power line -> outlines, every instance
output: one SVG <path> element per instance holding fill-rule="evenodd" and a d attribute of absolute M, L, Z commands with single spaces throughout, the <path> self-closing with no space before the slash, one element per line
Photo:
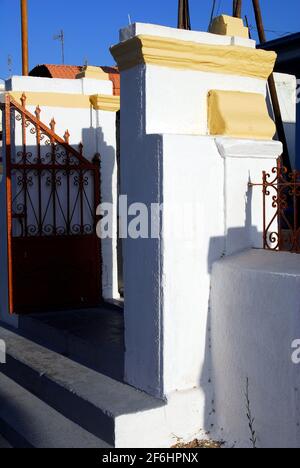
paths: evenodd
<path fill-rule="evenodd" d="M 295 34 L 295 32 L 285 31 L 275 30 L 269 29 L 265 29 L 265 33 L 266 32 L 277 35 L 278 37 L 282 37 L 288 35 Z M 250 25 L 249 28 L 252 31 L 257 31 L 255 32 L 259 31 L 254 27 Z"/>
<path fill-rule="evenodd" d="M 269 30 L 267 29 L 264 31 L 275 34 L 279 36 L 282 36 L 294 34 L 294 32 L 286 31 L 285 32 L 283 31 Z"/>

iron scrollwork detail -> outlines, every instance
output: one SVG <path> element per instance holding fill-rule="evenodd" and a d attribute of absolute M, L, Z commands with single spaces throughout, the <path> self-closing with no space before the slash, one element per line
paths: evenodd
<path fill-rule="evenodd" d="M 26 110 L 26 96 L 22 95 L 21 105 L 11 99 L 11 117 L 15 122 L 14 130 L 16 135 L 20 135 L 21 142 L 16 144 L 11 156 L 12 206 L 13 236 L 18 237 L 53 236 L 67 236 L 90 235 L 95 233 L 96 221 L 96 207 L 100 200 L 98 192 L 100 180 L 99 165 L 90 161 L 83 156 L 83 147 L 80 143 L 78 151 L 69 143 L 70 137 L 69 130 L 65 132 L 64 138 L 60 138 L 55 132 L 56 123 L 53 118 L 48 128 L 40 119 L 41 110 L 38 106 L 35 111 L 35 116 Z"/>
<path fill-rule="evenodd" d="M 300 172 L 296 170 L 289 173 L 287 169 L 281 165 L 280 159 L 277 166 L 272 169 L 271 173 L 263 172 L 263 179 L 262 184 L 249 184 L 251 187 L 257 185 L 262 186 L 263 198 L 263 216 L 264 226 L 263 239 L 264 249 L 274 251 L 287 251 L 296 253 L 300 253 L 300 179 Z"/>

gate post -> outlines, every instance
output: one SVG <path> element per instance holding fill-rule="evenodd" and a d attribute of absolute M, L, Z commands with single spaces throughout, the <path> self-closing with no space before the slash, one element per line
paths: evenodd
<path fill-rule="evenodd" d="M 11 203 L 12 194 L 11 189 L 11 175 L 10 171 L 11 155 L 11 108 L 9 95 L 5 95 L 3 109 L 3 145 L 2 149 L 3 175 L 2 183 L 0 185 L 0 202 L 2 215 L 0 225 L 0 320 L 13 326 L 18 327 L 18 317 L 12 314 L 13 310 L 12 279 L 12 254 L 11 245 L 12 239 L 11 234 L 12 230 Z"/>
<path fill-rule="evenodd" d="M 125 379 L 131 384 L 155 396 L 171 401 L 188 391 L 196 392 L 196 400 L 189 398 L 187 408 L 195 415 L 194 422 L 199 427 L 212 413 L 213 388 L 211 384 L 210 341 L 210 273 L 213 262 L 228 254 L 257 245 L 256 231 L 262 232 L 262 217 L 251 219 L 253 202 L 262 209 L 262 197 L 252 200 L 248 190 L 249 178 L 273 166 L 283 146 L 272 140 L 276 128 L 268 115 L 265 99 L 267 78 L 272 71 L 276 57 L 274 53 L 256 50 L 254 41 L 244 38 L 177 30 L 153 25 L 135 24 L 121 32 L 121 42 L 111 49 L 121 73 L 121 192 L 128 197 L 128 205 L 138 202 L 146 204 L 149 212 L 155 203 L 162 205 L 159 237 L 133 239 L 129 237 L 124 240 L 125 334 L 126 346 Z"/>
<path fill-rule="evenodd" d="M 12 195 L 11 172 L 11 113 L 10 96 L 7 94 L 5 98 L 5 152 L 6 156 L 5 160 L 6 164 L 6 205 L 7 227 L 7 250 L 8 272 L 8 295 L 9 311 L 12 315 L 14 306 L 13 301 L 13 283 L 12 260 Z"/>

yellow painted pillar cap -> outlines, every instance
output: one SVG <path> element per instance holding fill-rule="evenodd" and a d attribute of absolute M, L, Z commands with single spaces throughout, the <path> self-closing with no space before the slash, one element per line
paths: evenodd
<path fill-rule="evenodd" d="M 242 19 L 226 15 L 222 15 L 215 18 L 212 23 L 210 27 L 210 32 L 215 34 L 240 37 L 249 39 L 249 31 L 247 27 L 245 27 Z"/>
<path fill-rule="evenodd" d="M 78 79 L 87 78 L 101 80 L 107 81 L 111 78 L 109 78 L 109 74 L 104 72 L 101 68 L 102 67 L 90 66 L 84 66 L 82 70 L 76 77 Z"/>
<path fill-rule="evenodd" d="M 211 90 L 208 95 L 208 126 L 209 134 L 243 139 L 270 140 L 274 137 L 276 130 L 275 124 L 269 115 L 265 97 L 261 94 L 244 92 L 232 91 Z"/>

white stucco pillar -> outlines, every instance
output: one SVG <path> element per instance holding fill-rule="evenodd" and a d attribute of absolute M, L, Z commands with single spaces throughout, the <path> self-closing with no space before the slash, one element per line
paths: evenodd
<path fill-rule="evenodd" d="M 262 219 L 262 195 L 249 195 L 248 182 L 260 182 L 262 170 L 276 166 L 276 159 L 281 152 L 282 144 L 271 141 L 276 128 L 268 116 L 265 100 L 267 78 L 273 69 L 275 54 L 256 50 L 254 42 L 247 39 L 186 31 L 149 25 L 137 24 L 121 32 L 121 43 L 111 49 L 121 72 L 121 192 L 128 197 L 128 203 L 143 202 L 150 208 L 153 203 L 162 204 L 160 236 L 154 239 L 124 239 L 125 332 L 126 346 L 125 378 L 127 382 L 153 395 L 166 399 L 190 389 L 196 389 L 202 398 L 198 404 L 198 424 L 204 423 L 212 412 L 213 389 L 211 383 L 210 340 L 210 273 L 213 262 L 224 256 L 249 247 L 261 245 Z"/>
<path fill-rule="evenodd" d="M 100 154 L 101 168 L 101 202 L 107 204 L 111 204 L 111 232 L 112 236 L 102 239 L 101 243 L 102 249 L 102 288 L 103 298 L 108 301 L 120 299 L 118 280 L 117 234 L 118 230 L 117 223 L 118 215 L 117 211 L 118 201 L 118 176 L 117 143 L 116 114 L 120 109 L 120 100 L 119 96 L 108 96 L 99 94 L 91 96 L 91 102 L 96 113 L 96 152 Z"/>
<path fill-rule="evenodd" d="M 293 75 L 278 73 L 274 73 L 274 75 L 277 91 L 282 117 L 288 148 L 290 160 L 292 168 L 296 168 L 296 124 L 297 118 L 296 114 L 297 104 L 296 105 L 297 98 L 296 94 L 297 90 L 297 78 Z"/>

